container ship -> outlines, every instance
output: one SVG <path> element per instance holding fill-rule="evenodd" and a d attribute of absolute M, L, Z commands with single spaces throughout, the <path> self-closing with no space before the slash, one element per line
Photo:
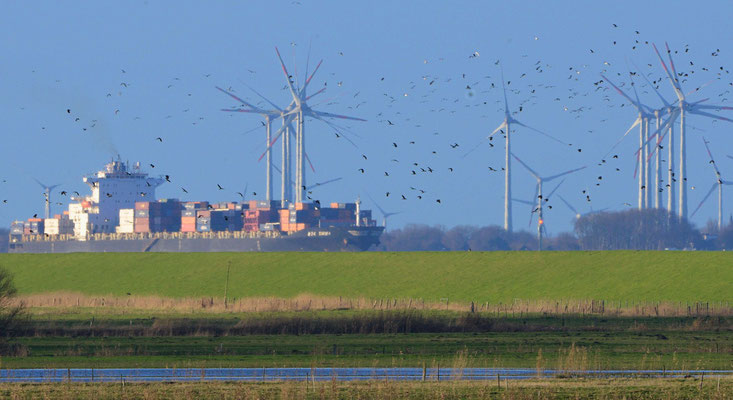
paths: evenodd
<path fill-rule="evenodd" d="M 361 209 L 359 200 L 353 203 L 332 203 L 323 205 L 319 202 L 258 201 L 210 203 L 206 201 L 181 201 L 177 199 L 156 199 L 155 189 L 166 181 L 143 172 L 139 163 L 131 164 L 120 161 L 118 157 L 96 173 L 84 176 L 83 181 L 91 188 L 91 195 L 72 197 L 68 209 L 61 214 L 49 215 L 50 194 L 46 194 L 46 218 L 30 218 L 24 221 L 14 221 L 11 226 L 8 252 L 13 253 L 129 252 L 232 252 L 255 251 L 364 251 L 379 244 L 379 238 L 385 227 L 377 225 L 369 210 Z"/>

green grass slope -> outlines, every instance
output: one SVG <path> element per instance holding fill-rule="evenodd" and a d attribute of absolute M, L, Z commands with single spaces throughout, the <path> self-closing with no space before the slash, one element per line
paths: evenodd
<path fill-rule="evenodd" d="M 223 296 L 227 267 L 231 263 L 229 297 L 271 296 L 290 297 L 303 293 L 326 296 L 416 298 L 432 300 L 448 297 L 451 301 L 506 302 L 515 299 L 531 300 L 600 299 L 615 301 L 733 301 L 733 254 L 722 252 L 662 252 L 616 251 L 611 252 L 515 252 L 295 253 L 85 253 L 60 255 L 38 254 L 0 254 L 0 264 L 13 272 L 18 291 L 23 294 L 58 291 L 71 291 L 94 295 L 154 295 L 170 297 Z"/>

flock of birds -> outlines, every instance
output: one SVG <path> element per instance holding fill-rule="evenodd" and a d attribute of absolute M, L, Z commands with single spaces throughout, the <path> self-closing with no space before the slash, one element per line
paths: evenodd
<path fill-rule="evenodd" d="M 318 104 L 364 116 L 362 111 L 374 111 L 368 116 L 380 131 L 369 147 L 371 155 L 362 149 L 359 142 L 361 127 L 346 125 L 328 125 L 336 140 L 346 139 L 361 157 L 354 175 L 376 175 L 388 180 L 382 185 L 384 198 L 445 204 L 444 196 L 433 188 L 434 180 L 457 180 L 457 171 L 471 169 L 488 158 L 494 162 L 483 167 L 486 174 L 503 174 L 503 140 L 498 136 L 486 137 L 495 123 L 496 111 L 504 113 L 503 89 L 510 100 L 509 115 L 516 116 L 539 105 L 553 104 L 574 119 L 588 118 L 599 124 L 609 123 L 608 109 L 629 107 L 625 100 L 616 95 L 600 74 L 614 75 L 622 89 L 629 89 L 628 76 L 643 75 L 647 83 L 635 83 L 642 93 L 651 93 L 651 85 L 660 90 L 667 83 L 658 65 L 648 63 L 642 68 L 614 70 L 616 61 L 601 58 L 602 50 L 587 49 L 594 63 L 560 66 L 522 56 L 523 71 L 513 71 L 506 80 L 498 74 L 502 65 L 497 58 L 485 64 L 486 55 L 476 51 L 465 54 L 468 72 L 437 73 L 446 69 L 442 64 L 455 64 L 459 61 L 439 57 L 422 59 L 423 73 L 404 84 L 392 83 L 389 74 L 372 76 L 374 87 L 346 95 L 342 92 L 351 84 L 332 71 L 322 82 L 322 88 L 342 88 L 337 98 L 320 100 Z M 596 160 L 594 179 L 578 190 L 578 196 L 591 204 L 593 191 L 602 185 L 609 173 L 630 173 L 618 160 L 636 160 L 633 152 L 618 151 Z M 689 60 L 679 78 L 684 82 L 697 74 L 727 83 L 726 90 L 733 82 L 724 82 L 730 71 L 714 62 L 721 52 L 718 48 L 709 50 L 709 57 L 704 62 Z M 100 118 L 92 118 L 70 105 L 64 109 L 70 123 L 84 134 L 99 134 Z M 469 113 L 484 122 L 474 128 L 475 136 L 460 138 L 435 126 L 447 127 L 449 121 L 464 118 Z M 564 143 L 565 138 L 534 129 L 564 144 L 543 143 L 552 153 L 561 154 L 570 146 L 579 166 L 588 161 L 582 143 Z M 195 129 L 211 117 L 207 111 L 186 107 L 161 118 L 185 120 Z M 651 42 L 642 39 L 639 30 L 633 30 L 627 40 L 614 40 L 610 46 L 627 46 L 631 52 L 651 49 Z M 125 69 L 120 69 L 120 81 L 116 88 L 105 93 L 104 97 L 111 99 L 123 97 L 136 86 Z M 239 118 L 231 124 L 250 138 L 254 134 L 264 136 L 264 122 Z M 196 92 L 186 88 L 190 85 L 178 76 L 161 86 L 162 90 L 178 90 L 177 96 L 191 97 Z M 230 192 L 242 198 L 257 196 L 257 192 L 234 189 L 240 183 L 211 182 L 212 190 Z M 250 100 L 257 105 L 267 105 L 267 100 L 246 90 L 237 91 L 236 83 L 226 89 Z M 114 104 L 104 118 L 126 118 L 136 121 L 144 117 L 127 115 L 124 107 Z M 177 184 L 182 194 L 189 194 L 184 178 L 176 179 L 169 173 L 161 173 L 166 182 Z M 616 137 L 622 134 L 604 127 L 588 126 L 585 136 L 601 133 Z M 149 138 L 165 152 L 169 134 L 154 134 Z M 245 84 L 264 72 L 246 68 L 246 76 L 240 81 Z M 593 96 L 599 96 L 605 110 L 598 110 L 587 100 Z M 730 89 L 717 94 L 719 102 L 727 103 Z M 264 141 L 257 140 L 251 151 L 260 152 L 265 148 Z M 673 53 L 686 56 L 691 50 L 687 44 Z M 199 78 L 205 82 L 212 80 L 212 73 L 205 73 Z M 487 66 L 497 74 L 476 74 L 477 70 L 487 71 Z M 154 160 L 146 164 L 154 171 L 160 170 Z M 372 82 L 355 82 L 353 86 L 372 86 Z M 256 125 L 246 131 L 238 128 L 245 124 Z M 297 73 L 286 78 L 295 83 L 298 79 Z M 309 199 L 316 200 L 313 190 L 309 190 Z M 62 196 L 73 192 L 67 189 L 60 192 Z M 292 42 L 293 53 L 299 44 Z M 343 57 L 345 52 L 339 51 L 336 57 Z M 621 29 L 616 23 L 609 29 Z M 228 106 L 223 100 L 217 106 Z M 410 181 L 416 175 L 423 179 Z M 501 130 L 501 136 L 511 133 Z M 431 72 L 432 64 L 439 65 Z"/>

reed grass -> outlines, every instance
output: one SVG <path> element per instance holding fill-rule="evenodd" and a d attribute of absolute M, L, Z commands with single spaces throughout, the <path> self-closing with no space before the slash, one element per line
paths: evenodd
<path fill-rule="evenodd" d="M 600 315 L 612 317 L 681 317 L 700 316 L 723 317 L 733 316 L 733 305 L 726 302 L 615 302 L 595 299 L 579 300 L 527 300 L 517 299 L 508 303 L 433 301 L 409 298 L 328 297 L 304 293 L 291 298 L 265 297 L 250 297 L 225 299 L 220 297 L 176 298 L 156 296 L 113 296 L 94 296 L 71 292 L 56 292 L 52 293 L 27 294 L 18 296 L 13 300 L 34 314 L 63 313 L 84 310 L 93 310 L 107 314 L 129 314 L 138 311 L 150 311 L 179 314 L 226 314 L 268 312 L 328 311 L 341 310 L 427 310 L 482 313 L 500 317 L 518 317 L 536 315 L 554 316 L 573 315 Z"/>
<path fill-rule="evenodd" d="M 537 379 L 512 381 L 508 380 L 479 382 L 475 381 L 407 382 L 389 381 L 341 382 L 332 381 L 322 382 L 227 383 L 214 382 L 160 383 L 116 383 L 0 384 L 0 397 L 11 399 L 44 398 L 103 399 L 265 399 L 369 399 L 382 400 L 405 399 L 505 399 L 510 400 L 588 398 L 613 400 L 618 399 L 708 399 L 721 400 L 733 397 L 733 378 L 706 379 L 701 386 L 699 379 L 641 379 Z"/>

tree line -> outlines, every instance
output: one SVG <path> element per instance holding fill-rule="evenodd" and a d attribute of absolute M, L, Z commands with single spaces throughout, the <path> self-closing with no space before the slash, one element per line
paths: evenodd
<path fill-rule="evenodd" d="M 568 251 L 577 250 L 620 250 L 624 249 L 645 250 L 685 249 L 706 250 L 716 250 L 733 249 L 733 221 L 729 221 L 718 233 L 716 224 L 710 223 L 702 230 L 696 228 L 687 221 L 660 209 L 652 209 L 642 210 L 633 209 L 617 212 L 599 212 L 582 216 L 575 221 L 573 232 L 565 232 L 543 238 L 543 249 Z M 399 229 L 387 231 L 380 238 L 381 244 L 375 250 L 388 251 L 485 251 L 508 250 L 537 250 L 537 232 L 520 231 L 508 233 L 501 226 L 458 226 L 448 229 L 442 226 L 432 226 L 420 224 L 411 224 Z"/>

